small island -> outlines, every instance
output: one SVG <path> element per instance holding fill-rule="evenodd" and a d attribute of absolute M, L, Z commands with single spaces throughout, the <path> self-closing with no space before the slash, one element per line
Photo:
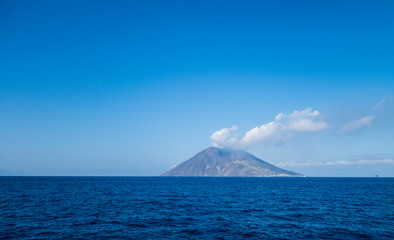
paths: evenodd
<path fill-rule="evenodd" d="M 304 177 L 304 175 L 277 167 L 264 161 L 245 151 L 228 148 L 220 148 L 210 147 L 198 153 L 188 160 L 171 169 L 160 176 L 208 176 L 249 177 Z"/>

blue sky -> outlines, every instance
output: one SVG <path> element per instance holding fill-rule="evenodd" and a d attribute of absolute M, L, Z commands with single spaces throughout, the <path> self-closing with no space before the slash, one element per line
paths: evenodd
<path fill-rule="evenodd" d="M 0 135 L 0 174 L 20 172 L 29 175 L 158 175 L 211 145 L 240 147 L 273 164 L 311 176 L 394 176 L 394 22 L 392 1 L 147 1 L 13 1 L 0 2 Z M 237 126 L 227 138 L 212 139 L 214 132 L 230 130 L 233 125 Z M 252 141 L 242 140 L 248 132 L 258 127 Z M 266 128 L 271 121 L 276 130 L 269 132 Z M 284 117 L 276 121 L 279 112 Z"/>

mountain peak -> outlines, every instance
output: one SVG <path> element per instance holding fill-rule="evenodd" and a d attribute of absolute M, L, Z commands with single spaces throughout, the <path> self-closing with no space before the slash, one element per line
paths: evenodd
<path fill-rule="evenodd" d="M 294 176 L 302 176 L 304 175 L 279 168 L 264 161 L 243 150 L 238 150 L 230 148 L 222 148 L 210 147 L 198 153 L 193 157 L 163 174 L 162 176 L 229 176 L 262 177 L 276 177 L 283 176 L 287 177 Z"/>

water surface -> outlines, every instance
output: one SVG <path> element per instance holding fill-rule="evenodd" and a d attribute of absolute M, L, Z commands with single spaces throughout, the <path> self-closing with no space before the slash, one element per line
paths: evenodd
<path fill-rule="evenodd" d="M 103 239 L 112 238 L 147 239 L 173 239 L 177 238 L 200 239 L 286 239 L 303 238 L 326 239 L 389 239 L 394 237 L 394 178 L 250 178 L 146 177 L 0 177 L 0 238 L 19 238 L 34 239 L 57 238 Z"/>

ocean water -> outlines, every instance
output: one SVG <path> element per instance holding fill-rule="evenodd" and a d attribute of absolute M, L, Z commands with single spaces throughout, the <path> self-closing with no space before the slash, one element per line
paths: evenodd
<path fill-rule="evenodd" d="M 185 177 L 176 178 L 168 177 L 0 177 L 0 238 L 33 239 L 194 239 L 378 239 L 394 239 L 394 178 L 207 178 Z"/>

